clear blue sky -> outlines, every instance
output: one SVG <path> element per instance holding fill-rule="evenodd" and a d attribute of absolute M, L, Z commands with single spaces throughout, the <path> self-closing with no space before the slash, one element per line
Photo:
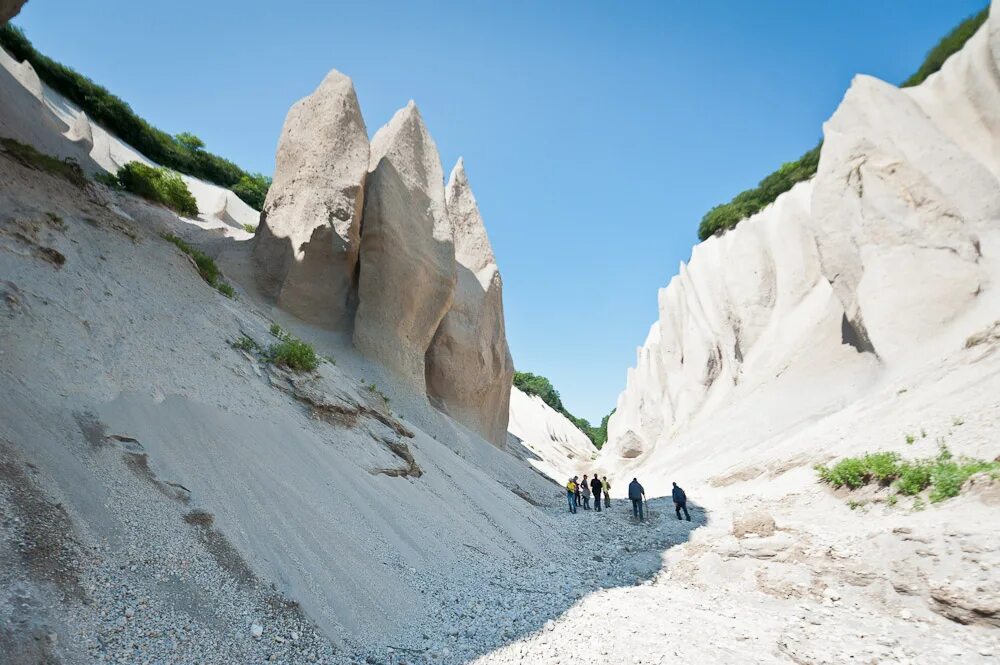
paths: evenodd
<path fill-rule="evenodd" d="M 81 71 L 129 102 L 140 115 L 167 132 L 192 131 L 212 150 L 250 169 L 270 174 L 281 124 L 289 105 L 312 90 L 331 67 L 353 77 L 370 134 L 411 98 L 416 100 L 439 147 L 446 173 L 462 154 L 504 277 L 508 337 L 517 368 L 549 376 L 571 411 L 595 421 L 612 408 L 656 311 L 656 294 L 689 255 L 702 214 L 814 145 L 855 72 L 868 73 L 895 83 L 909 76 L 932 45 L 958 22 L 986 5 L 984 0 L 677 2 L 337 2 L 200 0 L 159 3 L 113 0 L 100 3 L 30 0 L 16 21 L 41 51 Z"/>

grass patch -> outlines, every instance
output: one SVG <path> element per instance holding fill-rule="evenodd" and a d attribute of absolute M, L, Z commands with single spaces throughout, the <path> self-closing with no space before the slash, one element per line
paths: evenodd
<path fill-rule="evenodd" d="M 905 442 L 909 445 L 911 445 L 915 442 L 916 438 L 915 436 L 910 434 L 906 434 L 905 437 Z"/>
<path fill-rule="evenodd" d="M 856 489 L 869 484 L 891 485 L 900 495 L 916 496 L 929 489 L 928 499 L 932 504 L 957 496 L 966 480 L 975 473 L 988 472 L 994 477 L 1000 477 L 1000 461 L 987 461 L 964 457 L 955 458 L 945 445 L 941 445 L 937 457 L 907 460 L 892 452 L 879 452 L 857 457 L 844 458 L 831 467 L 818 464 L 815 469 L 821 480 L 835 487 L 844 487 Z"/>
<path fill-rule="evenodd" d="M 247 335 L 243 334 L 239 339 L 231 343 L 231 346 L 235 349 L 248 352 L 249 353 L 257 353 L 261 352 L 261 348 L 257 342 Z"/>
<path fill-rule="evenodd" d="M 183 215 L 194 218 L 199 212 L 196 201 L 182 178 L 176 173 L 162 167 L 154 167 L 134 161 L 120 167 L 116 177 L 122 189 L 162 204 Z"/>
<path fill-rule="evenodd" d="M 80 188 L 86 185 L 87 179 L 79 165 L 76 161 L 69 159 L 62 160 L 39 152 L 34 147 L 6 137 L 0 137 L 0 147 L 7 154 L 26 167 L 47 172 L 62 178 Z"/>
<path fill-rule="evenodd" d="M 257 226 L 247 223 L 246 223 L 242 225 L 243 229 L 248 233 L 254 234 L 257 230 Z"/>
<path fill-rule="evenodd" d="M 184 253 L 192 258 L 202 278 L 211 286 L 227 297 L 231 298 L 235 297 L 235 291 L 229 283 L 222 279 L 221 271 L 213 259 L 199 250 L 192 247 L 178 237 L 171 234 L 163 234 L 162 237 L 176 246 Z"/>
<path fill-rule="evenodd" d="M 267 356 L 269 361 L 277 365 L 298 371 L 313 371 L 319 366 L 319 359 L 312 346 L 290 335 L 286 335 L 282 340 L 269 348 Z"/>

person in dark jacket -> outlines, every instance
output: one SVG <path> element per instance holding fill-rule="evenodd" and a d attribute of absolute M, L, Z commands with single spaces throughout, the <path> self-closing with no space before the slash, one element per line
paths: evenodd
<path fill-rule="evenodd" d="M 691 521 L 690 516 L 686 507 L 686 495 L 683 489 L 678 486 L 676 482 L 673 483 L 672 497 L 675 504 L 675 508 L 677 519 L 681 521 L 681 511 L 683 510 L 686 520 Z"/>
<path fill-rule="evenodd" d="M 645 495 L 644 488 L 634 477 L 629 485 L 628 492 L 629 498 L 632 502 L 633 512 L 634 517 L 636 517 L 640 520 L 644 520 L 643 509 L 643 500 Z"/>
<path fill-rule="evenodd" d="M 601 498 L 603 487 L 602 482 L 596 473 L 590 483 L 594 501 L 594 507 L 597 512 L 601 512 Z"/>
<path fill-rule="evenodd" d="M 581 496 L 581 484 L 578 480 L 575 487 L 575 504 L 578 508 L 582 505 Z M 574 477 L 575 480 L 578 477 L 574 476 Z"/>

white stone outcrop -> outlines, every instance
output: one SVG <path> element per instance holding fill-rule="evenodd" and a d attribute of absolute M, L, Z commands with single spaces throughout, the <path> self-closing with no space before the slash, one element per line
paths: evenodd
<path fill-rule="evenodd" d="M 510 387 L 509 432 L 517 440 L 510 443 L 511 452 L 520 455 L 541 472 L 561 483 L 572 476 L 595 472 L 594 459 L 597 455 L 597 449 L 586 435 L 564 416 L 547 405 L 540 397 L 526 394 L 515 387 Z M 518 450 L 518 441 L 524 449 Z"/>
<path fill-rule="evenodd" d="M 83 150 L 89 154 L 94 146 L 94 139 L 92 127 L 88 117 L 85 112 L 80 111 L 77 115 L 66 134 L 66 138 L 75 143 Z"/>
<path fill-rule="evenodd" d="M 502 294 L 502 281 L 478 206 L 469 184 L 461 158 L 452 171 L 446 190 L 446 202 L 454 234 L 457 266 L 457 283 L 453 305 L 439 325 L 426 356 L 426 376 L 428 397 L 448 414 L 496 445 L 503 446 L 506 438 L 510 392 L 514 369 L 506 338 Z"/>
<path fill-rule="evenodd" d="M 867 76 L 858 76 L 824 129 L 824 142 L 818 172 L 813 181 L 801 183 L 732 231 L 701 243 L 659 296 L 659 315 L 638 355 L 609 424 L 609 441 L 601 452 L 606 460 L 635 469 L 651 458 L 664 459 L 672 439 L 714 418 L 718 429 L 737 403 L 756 405 L 726 431 L 769 436 L 854 396 L 875 374 L 918 366 L 962 346 L 967 336 L 993 320 L 1000 302 L 995 285 L 1000 274 L 1000 47 L 1000 18 L 994 8 L 986 25 L 938 72 L 918 87 L 902 90 Z"/>
<path fill-rule="evenodd" d="M 356 292 L 355 278 L 358 259 L 360 225 L 369 155 L 367 132 L 351 79 L 335 70 L 330 72 L 312 94 L 297 102 L 287 115 L 279 141 L 273 182 L 267 196 L 253 247 L 258 282 L 262 290 L 280 306 L 305 320 L 334 329 L 349 330 L 353 320 Z"/>
<path fill-rule="evenodd" d="M 456 286 L 456 269 L 454 239 L 445 198 L 443 176 L 437 149 L 412 101 L 376 133 L 371 146 L 371 167 L 366 186 L 358 290 L 359 301 L 353 334 L 354 344 L 361 351 L 421 390 L 425 389 L 425 355 L 442 318 L 451 306 Z"/>

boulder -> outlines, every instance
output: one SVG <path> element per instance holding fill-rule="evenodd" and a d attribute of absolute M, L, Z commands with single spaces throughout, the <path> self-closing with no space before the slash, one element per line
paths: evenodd
<path fill-rule="evenodd" d="M 253 248 L 257 281 L 263 292 L 280 306 L 304 320 L 337 330 L 350 330 L 356 303 L 356 271 L 358 259 L 360 224 L 369 155 L 367 131 L 351 79 L 333 69 L 312 94 L 297 102 L 287 114 L 279 141 L 273 182 L 266 198 Z"/>
<path fill-rule="evenodd" d="M 511 388 L 514 369 L 506 338 L 502 297 L 502 281 L 476 200 L 469 185 L 463 162 L 460 158 L 451 174 L 446 190 L 446 203 L 454 234 L 457 269 L 457 283 L 453 305 L 442 320 L 426 354 L 426 379 L 428 395 L 433 403 L 457 420 L 499 447 L 505 446 Z"/>
<path fill-rule="evenodd" d="M 443 176 L 436 145 L 426 129 L 416 105 L 412 101 L 375 134 L 371 148 L 371 169 L 366 184 L 358 288 L 359 303 L 352 338 L 357 349 L 395 373 L 422 392 L 426 390 L 425 355 L 441 320 L 452 304 L 456 282 L 455 246 L 445 199 Z"/>
<path fill-rule="evenodd" d="M 775 522 L 773 518 L 769 513 L 760 510 L 756 510 L 734 516 L 732 531 L 734 536 L 741 539 L 749 534 L 754 534 L 760 537 L 768 537 L 774 534 L 775 530 Z"/>

